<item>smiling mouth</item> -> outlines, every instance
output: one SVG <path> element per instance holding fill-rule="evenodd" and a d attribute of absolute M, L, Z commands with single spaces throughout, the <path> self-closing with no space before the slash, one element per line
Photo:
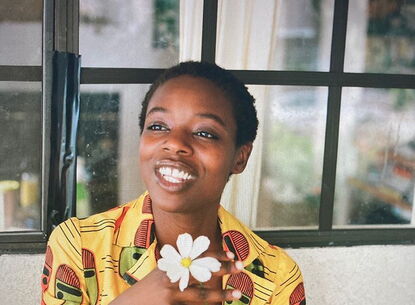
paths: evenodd
<path fill-rule="evenodd" d="M 172 164 L 171 162 L 160 162 L 155 169 L 155 174 L 157 178 L 158 184 L 163 188 L 169 192 L 178 192 L 188 188 L 196 179 L 196 175 L 192 172 L 190 170 L 187 166 L 176 163 Z"/>
<path fill-rule="evenodd" d="M 195 179 L 194 178 L 191 174 L 183 170 L 178 170 L 180 169 L 165 166 L 164 167 L 160 167 L 157 171 L 162 177 L 164 179 L 168 182 L 176 184 L 182 183 L 191 180 Z"/>

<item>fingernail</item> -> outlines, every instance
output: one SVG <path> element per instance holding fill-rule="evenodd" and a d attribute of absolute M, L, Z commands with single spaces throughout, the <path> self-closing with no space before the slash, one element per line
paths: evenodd
<path fill-rule="evenodd" d="M 232 293 L 232 297 L 236 299 L 240 299 L 242 295 L 241 291 L 237 290 L 233 290 Z"/>
<path fill-rule="evenodd" d="M 240 261 L 236 261 L 235 263 L 235 267 L 239 270 L 243 270 L 244 267 L 242 262 Z"/>
<path fill-rule="evenodd" d="M 235 257 L 234 253 L 233 253 L 229 251 L 227 252 L 226 253 L 227 257 L 230 259 L 234 259 Z"/>

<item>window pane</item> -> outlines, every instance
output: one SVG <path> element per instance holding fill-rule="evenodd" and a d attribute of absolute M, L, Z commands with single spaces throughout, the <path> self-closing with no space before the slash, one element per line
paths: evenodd
<path fill-rule="evenodd" d="M 0 231 L 40 230 L 41 188 L 42 124 L 42 100 L 40 83 L 4 82 L 0 82 L 0 137 L 2 143 L 0 147 Z"/>
<path fill-rule="evenodd" d="M 262 145 L 262 167 L 256 226 L 260 228 L 303 227 L 318 226 L 318 217 L 322 171 L 327 100 L 328 88 L 283 86 L 269 87 L 265 100 L 266 104 L 260 123 L 263 127 L 263 135 L 262 144 L 260 137 L 255 145 Z"/>
<path fill-rule="evenodd" d="M 334 225 L 385 224 L 415 224 L 415 215 L 413 211 L 415 179 L 415 90 L 354 88 L 343 88 L 341 116 L 334 217 Z"/>
<path fill-rule="evenodd" d="M 119 204 L 124 203 L 137 197 L 144 190 L 140 178 L 138 166 L 138 151 L 139 131 L 138 118 L 142 99 L 149 85 L 81 85 L 81 110 L 78 137 L 77 182 L 77 216 L 82 217 L 107 210 Z"/>
<path fill-rule="evenodd" d="M 27 0 L 23 1 L 19 0 L 2 0 L 0 6 L 0 65 L 40 65 L 42 57 L 42 1 L 36 0 Z"/>
<path fill-rule="evenodd" d="M 183 3 L 179 0 L 124 0 L 121 5 L 118 1 L 104 0 L 81 0 L 80 5 L 80 54 L 82 54 L 82 65 L 94 67 L 130 67 L 153 68 L 166 68 L 179 62 L 179 58 L 184 59 L 199 59 L 200 52 L 196 50 L 197 57 L 193 56 L 193 48 L 200 50 L 202 11 L 203 2 L 199 0 L 194 3 Z M 184 29 L 179 26 L 181 21 L 191 29 Z M 192 19 L 199 16 L 197 20 Z"/>
<path fill-rule="evenodd" d="M 230 69 L 292 70 L 308 70 L 328 71 L 329 67 L 334 1 L 330 0 L 317 1 L 309 0 L 283 1 L 275 0 L 220 0 L 218 9 L 217 52 L 217 58 L 216 62 L 220 65 Z"/>
<path fill-rule="evenodd" d="M 413 74 L 415 70 L 415 1 L 390 0 L 386 1 L 382 0 L 350 0 L 349 7 L 347 36 L 345 60 L 345 70 L 353 72 L 396 73 L 408 73 Z"/>

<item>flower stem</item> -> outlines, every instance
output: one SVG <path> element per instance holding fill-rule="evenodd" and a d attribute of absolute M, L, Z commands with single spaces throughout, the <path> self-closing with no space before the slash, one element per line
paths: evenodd
<path fill-rule="evenodd" d="M 201 282 L 199 282 L 200 289 L 203 289 L 201 290 L 205 289 L 204 284 Z M 204 305 L 208 305 L 209 304 L 205 301 L 204 300 Z"/>

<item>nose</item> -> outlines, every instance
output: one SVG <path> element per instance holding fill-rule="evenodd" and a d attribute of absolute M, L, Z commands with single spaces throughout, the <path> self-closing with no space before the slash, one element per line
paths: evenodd
<path fill-rule="evenodd" d="M 193 150 L 190 143 L 191 140 L 185 131 L 175 130 L 171 130 L 168 134 L 164 142 L 162 147 L 164 151 L 176 154 L 184 155 L 188 155 L 192 154 Z"/>

